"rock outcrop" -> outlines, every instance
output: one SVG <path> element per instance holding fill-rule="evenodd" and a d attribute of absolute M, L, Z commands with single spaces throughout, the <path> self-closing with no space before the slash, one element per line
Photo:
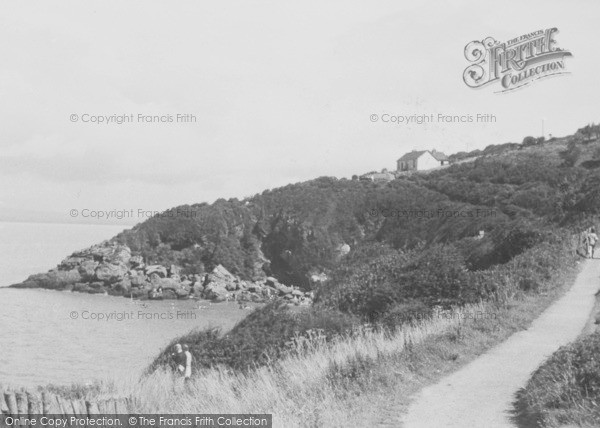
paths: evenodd
<path fill-rule="evenodd" d="M 203 275 L 184 275 L 179 266 L 173 265 L 166 267 L 158 264 L 146 265 L 141 256 L 132 256 L 129 247 L 116 243 L 106 242 L 75 253 L 65 259 L 54 269 L 46 273 L 33 275 L 23 282 L 12 286 L 19 288 L 44 288 L 92 293 L 104 293 L 142 299 L 175 299 L 198 298 L 216 301 L 244 301 L 263 302 L 279 298 L 285 299 L 293 304 L 312 304 L 312 295 L 296 288 L 282 284 L 274 277 L 255 276 L 253 282 L 245 281 L 234 275 L 221 265 L 216 266 L 210 273 Z"/>

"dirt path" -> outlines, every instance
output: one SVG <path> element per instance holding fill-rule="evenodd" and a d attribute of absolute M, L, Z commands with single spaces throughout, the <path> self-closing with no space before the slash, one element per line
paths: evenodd
<path fill-rule="evenodd" d="M 594 305 L 594 295 L 600 287 L 600 260 L 587 260 L 571 289 L 537 318 L 527 330 L 515 334 L 502 343 L 456 372 L 444 378 L 436 384 L 422 390 L 415 398 L 402 420 L 405 428 L 448 428 L 483 427 L 498 428 L 515 426 L 510 419 L 515 393 L 525 385 L 531 374 L 545 359 L 559 347 L 575 339 L 584 328 Z"/>

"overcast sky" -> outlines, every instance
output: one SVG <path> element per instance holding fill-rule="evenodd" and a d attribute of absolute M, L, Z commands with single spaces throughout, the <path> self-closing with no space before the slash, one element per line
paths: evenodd
<path fill-rule="evenodd" d="M 467 1 L 317 1 L 288 2 L 278 1 L 161 2 L 139 1 L 61 1 L 1 2 L 0 9 L 0 211 L 52 211 L 69 221 L 69 209 L 128 209 L 162 210 L 176 205 L 251 195 L 272 188 L 325 175 L 343 177 L 383 168 L 395 169 L 395 160 L 410 149 L 433 148 L 449 153 L 541 135 L 541 120 L 545 118 L 546 134 L 567 135 L 589 122 L 600 121 L 600 88 L 597 75 L 600 64 L 598 51 L 600 3 L 592 1 L 505 1 L 501 2 Z M 573 53 L 566 61 L 568 75 L 540 80 L 521 90 L 498 95 L 498 84 L 476 90 L 465 86 L 461 75 L 468 64 L 463 53 L 466 43 L 490 36 L 503 41 L 538 30 L 557 26 L 556 45 Z M 495 114 L 497 123 L 401 125 L 370 121 L 371 114 Z M 133 114 L 172 115 L 195 114 L 196 123 L 149 123 L 99 124 L 81 122 L 85 115 Z"/>

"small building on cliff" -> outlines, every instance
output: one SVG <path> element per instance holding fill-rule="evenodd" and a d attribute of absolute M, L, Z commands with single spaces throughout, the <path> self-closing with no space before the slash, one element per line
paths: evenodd
<path fill-rule="evenodd" d="M 418 151 L 414 150 L 408 153 L 407 153 L 397 160 L 397 172 L 414 171 L 420 171 L 427 170 L 450 164 L 449 163 L 449 159 L 444 153 L 434 150 L 426 150 Z"/>

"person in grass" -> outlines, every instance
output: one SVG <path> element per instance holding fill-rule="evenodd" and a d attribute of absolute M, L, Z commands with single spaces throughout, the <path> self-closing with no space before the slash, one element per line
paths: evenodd
<path fill-rule="evenodd" d="M 186 355 L 183 351 L 181 343 L 174 345 L 174 353 L 170 354 L 173 359 L 177 372 L 183 375 L 185 374 L 186 362 Z"/>
<path fill-rule="evenodd" d="M 587 236 L 588 252 L 588 257 L 590 258 L 594 258 L 594 254 L 596 243 L 597 243 L 599 238 L 598 237 L 596 233 L 595 227 L 591 227 L 589 232 Z"/>
<path fill-rule="evenodd" d="M 185 381 L 187 381 L 191 378 L 192 368 L 191 369 L 192 363 L 192 355 L 187 344 L 183 344 L 183 352 L 185 356 L 185 364 L 184 377 Z"/>

